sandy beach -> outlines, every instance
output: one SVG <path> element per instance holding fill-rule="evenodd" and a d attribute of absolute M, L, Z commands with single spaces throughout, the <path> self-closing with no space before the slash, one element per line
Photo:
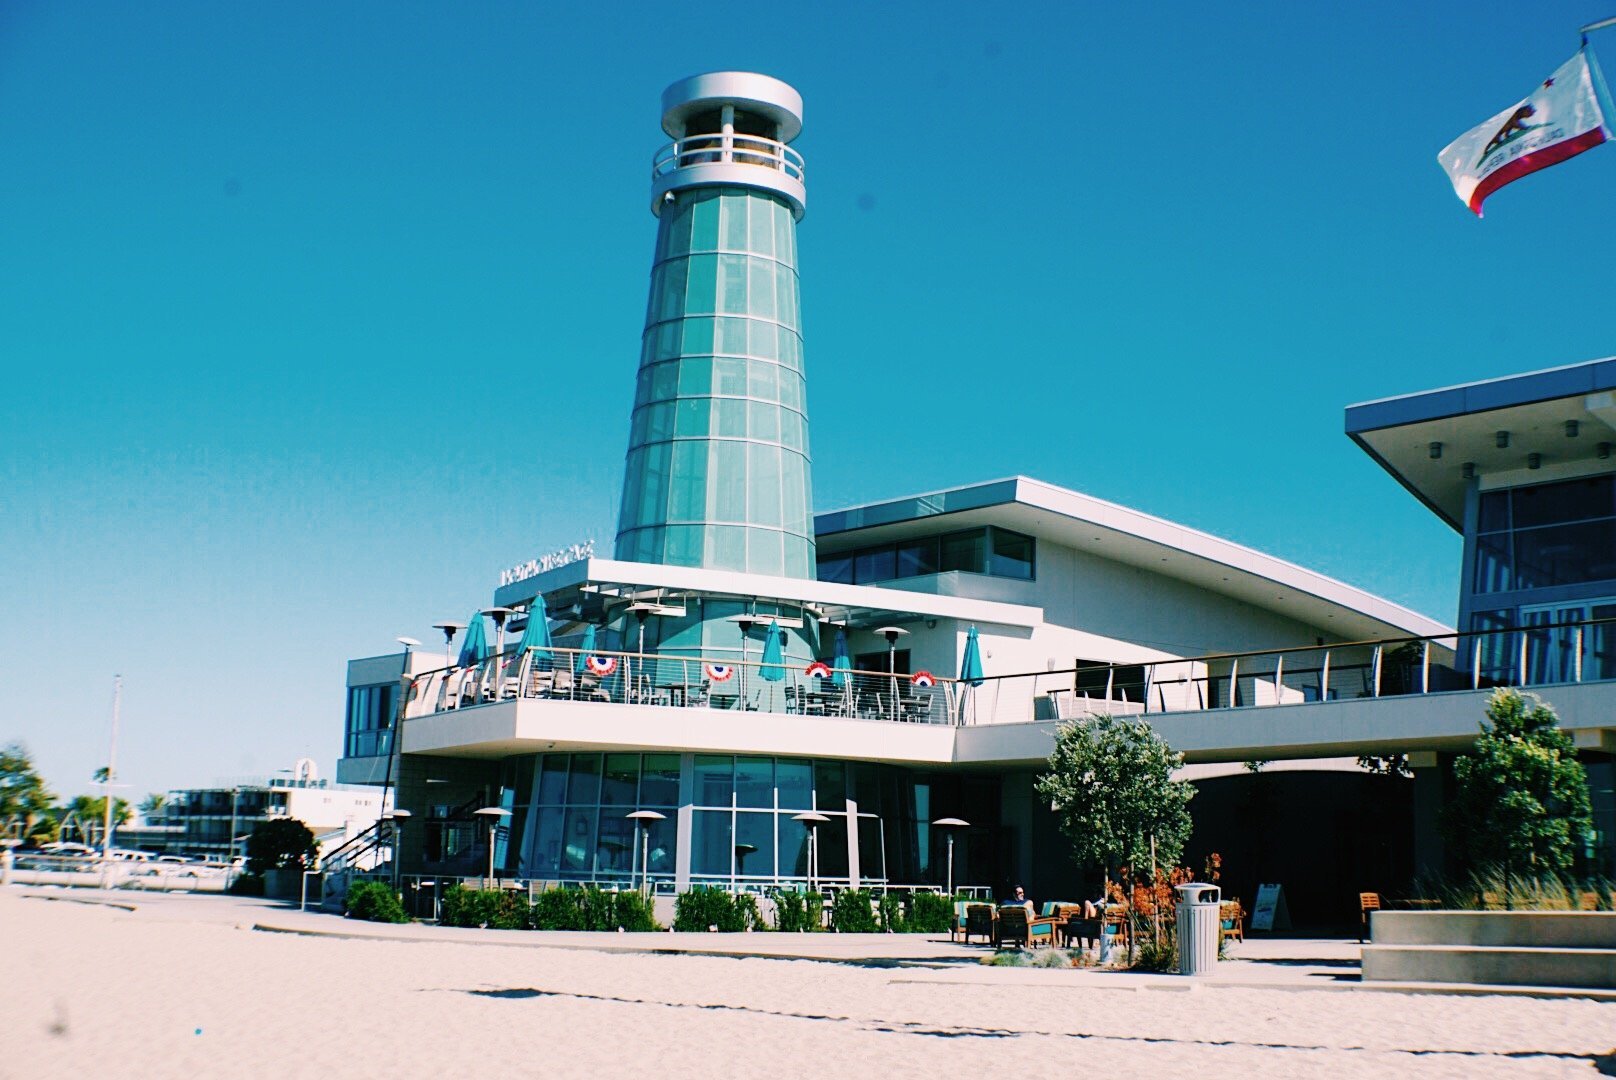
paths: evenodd
<path fill-rule="evenodd" d="M 1060 974 L 957 965 L 949 969 L 875 968 L 797 960 L 652 955 L 510 945 L 364 940 L 265 933 L 230 918 L 227 908 L 141 906 L 134 910 L 0 893 L 0 1077 L 321 1077 L 534 1076 L 781 1077 L 997 1075 L 1065 1078 L 1084 1072 L 1124 1077 L 1192 1070 L 1195 1077 L 1373 1076 L 1377 1077 L 1598 1076 L 1616 1045 L 1616 1004 L 1580 1000 L 1132 984 L 1115 989 L 1062 985 Z"/>

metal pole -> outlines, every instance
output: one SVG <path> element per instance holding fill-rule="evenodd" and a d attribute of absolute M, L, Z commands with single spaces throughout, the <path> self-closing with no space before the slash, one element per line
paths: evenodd
<path fill-rule="evenodd" d="M 953 886 L 954 848 L 954 836 L 952 830 L 947 834 L 948 856 L 948 871 L 947 875 L 948 885 L 948 895 L 952 898 L 954 893 Z"/>
<path fill-rule="evenodd" d="M 649 833 L 648 825 L 641 825 L 642 840 L 641 861 L 642 892 L 645 896 L 649 897 L 648 861 Z"/>
<path fill-rule="evenodd" d="M 489 832 L 488 857 L 489 875 L 489 890 L 495 889 L 494 876 L 494 855 L 495 839 L 497 828 L 497 824 L 491 820 Z"/>
<path fill-rule="evenodd" d="M 227 837 L 228 845 L 226 859 L 225 883 L 227 891 L 231 885 L 234 866 L 236 825 L 239 787 L 231 787 L 231 813 L 229 833 Z"/>
<path fill-rule="evenodd" d="M 113 837 L 113 785 L 115 770 L 117 742 L 121 696 L 121 675 L 115 675 L 115 682 L 109 755 L 104 788 L 104 815 L 103 858 L 106 862 L 107 880 L 104 884 L 110 884 L 110 865 Z"/>

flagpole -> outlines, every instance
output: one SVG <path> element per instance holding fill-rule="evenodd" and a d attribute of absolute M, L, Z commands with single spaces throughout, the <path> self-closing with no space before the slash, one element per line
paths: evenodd
<path fill-rule="evenodd" d="M 1585 25 L 1580 28 L 1581 43 L 1584 47 L 1588 44 L 1588 34 L 1595 31 L 1616 26 L 1616 16 L 1608 18 Z"/>

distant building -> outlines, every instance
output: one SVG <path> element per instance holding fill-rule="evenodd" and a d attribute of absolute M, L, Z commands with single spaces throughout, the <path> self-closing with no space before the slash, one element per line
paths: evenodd
<path fill-rule="evenodd" d="M 389 794 L 373 786 L 336 784 L 317 776 L 312 760 L 302 759 L 288 774 L 245 779 L 228 785 L 170 791 L 163 807 L 147 815 L 141 827 L 120 829 L 116 835 L 119 845 L 158 852 L 221 859 L 245 853 L 245 840 L 259 823 L 286 817 L 300 821 L 314 833 L 323 850 L 329 850 L 374 825 L 390 802 Z"/>

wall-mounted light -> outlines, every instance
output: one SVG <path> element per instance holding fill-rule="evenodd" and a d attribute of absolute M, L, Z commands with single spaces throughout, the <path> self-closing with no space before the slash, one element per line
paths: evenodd
<path fill-rule="evenodd" d="M 1600 442 L 1597 447 L 1597 457 L 1600 459 L 1608 459 L 1611 455 L 1612 444 L 1608 442 Z"/>
<path fill-rule="evenodd" d="M 1565 434 L 1567 438 L 1578 438 L 1580 431 L 1580 424 L 1578 420 L 1573 419 L 1565 421 Z"/>
<path fill-rule="evenodd" d="M 1463 462 L 1461 470 L 1462 478 L 1466 480 L 1471 480 L 1475 478 L 1476 472 L 1474 462 Z"/>
<path fill-rule="evenodd" d="M 1439 441 L 1434 441 L 1429 443 L 1428 452 L 1430 459 L 1435 460 L 1442 458 L 1443 444 Z"/>
<path fill-rule="evenodd" d="M 1510 443 L 1510 433 L 1506 430 L 1501 430 L 1495 433 L 1495 444 L 1497 448 L 1503 449 L 1508 447 Z"/>
<path fill-rule="evenodd" d="M 1529 470 L 1536 470 L 1541 467 L 1542 457 L 1540 453 L 1529 453 L 1527 460 Z"/>

